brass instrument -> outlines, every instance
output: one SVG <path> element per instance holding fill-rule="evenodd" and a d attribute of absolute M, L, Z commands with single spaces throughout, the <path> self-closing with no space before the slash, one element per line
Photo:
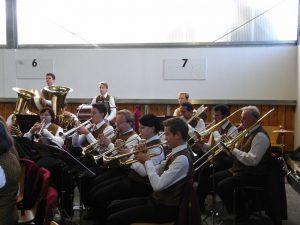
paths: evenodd
<path fill-rule="evenodd" d="M 103 133 L 98 136 L 96 141 L 95 141 L 91 143 L 85 147 L 82 147 L 82 154 L 84 155 L 88 155 L 95 150 L 100 147 L 99 145 L 101 138 L 106 137 L 108 137 L 114 133 L 115 133 L 115 130 L 111 130 L 113 131 L 109 132 L 106 134 Z"/>
<path fill-rule="evenodd" d="M 249 132 L 257 125 L 267 116 L 276 109 L 273 108 L 270 110 L 259 119 L 252 125 L 248 128 L 238 133 L 238 135 L 231 139 L 229 138 L 224 141 L 222 141 L 216 145 L 217 150 L 212 155 L 208 157 L 209 158 L 198 167 L 194 170 L 196 171 L 209 161 L 210 161 L 221 152 L 224 151 L 228 154 L 231 154 L 232 149 L 233 149 L 235 144 L 237 143 L 243 138 L 247 135 L 249 135 Z M 213 148 L 215 148 L 214 146 Z M 211 150 L 210 151 L 211 153 Z"/>
<path fill-rule="evenodd" d="M 161 151 L 159 154 L 149 154 L 150 159 L 151 158 L 157 156 L 161 154 L 163 150 L 163 146 L 168 142 L 164 142 L 162 143 L 153 145 L 148 147 L 144 149 L 138 150 L 134 150 L 130 152 L 110 157 L 107 157 L 106 160 L 110 162 L 110 161 L 119 160 L 132 155 L 141 152 L 143 152 L 156 147 L 160 147 Z M 134 163 L 138 161 L 135 159 L 129 159 L 120 163 L 123 165 L 129 165 Z"/>
<path fill-rule="evenodd" d="M 11 134 L 14 135 L 18 136 L 22 136 L 22 133 L 17 123 L 16 118 L 16 114 L 26 114 L 26 111 L 29 100 L 31 100 L 35 95 L 33 92 L 20 88 L 15 87 L 11 89 L 16 92 L 17 92 L 18 96 L 18 97 L 13 115 L 11 119 L 12 121 Z"/>
<path fill-rule="evenodd" d="M 136 140 L 138 140 L 139 143 L 138 137 L 139 139 L 139 136 L 136 136 L 136 137 L 130 140 L 126 141 L 120 145 L 109 150 L 108 150 L 101 154 L 94 157 L 95 161 L 96 161 L 102 158 L 102 156 L 104 160 L 109 162 L 114 156 L 111 155 L 116 155 L 118 150 L 119 149 L 132 142 Z"/>
<path fill-rule="evenodd" d="M 203 105 L 201 105 L 196 111 L 196 113 L 195 111 L 193 115 L 187 122 L 188 124 L 192 122 L 191 121 L 200 116 L 200 114 L 204 112 L 204 111 L 208 108 Z"/>
<path fill-rule="evenodd" d="M 76 131 L 80 128 L 84 126 L 87 126 L 91 124 L 91 119 L 90 119 L 86 121 L 85 122 L 80 124 L 79 126 L 73 128 L 66 132 L 58 134 L 61 136 L 59 137 L 62 137 L 64 139 L 71 137 L 76 134 Z"/>
<path fill-rule="evenodd" d="M 243 110 L 241 109 L 243 108 L 239 109 L 234 112 L 217 123 L 215 124 L 210 126 L 204 130 L 200 132 L 194 131 L 195 135 L 191 137 L 188 141 L 188 142 L 193 139 L 198 138 L 196 139 L 201 139 L 206 136 L 211 135 L 209 134 L 216 130 L 220 127 L 228 120 L 234 115 L 239 112 Z"/>
<path fill-rule="evenodd" d="M 59 115 L 61 109 L 64 104 L 66 97 L 68 93 L 73 91 L 73 89 L 68 87 L 60 86 L 47 86 L 49 87 L 44 87 L 43 92 L 50 93 L 52 104 L 52 108 L 54 112 L 55 116 Z"/>
<path fill-rule="evenodd" d="M 42 130 L 44 129 L 45 125 L 45 120 L 43 120 L 40 125 L 40 127 L 39 131 L 33 134 L 33 141 L 35 142 L 39 142 L 40 138 L 42 135 Z"/>

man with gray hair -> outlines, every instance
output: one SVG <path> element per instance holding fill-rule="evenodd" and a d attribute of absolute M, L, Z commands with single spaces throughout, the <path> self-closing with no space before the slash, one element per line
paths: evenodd
<path fill-rule="evenodd" d="M 98 103 L 102 103 L 106 106 L 107 110 L 107 114 L 105 118 L 105 121 L 110 122 L 116 117 L 116 106 L 115 101 L 113 96 L 108 94 L 108 84 L 106 81 L 102 81 L 100 82 L 99 83 L 99 90 L 100 94 L 99 95 L 94 97 L 91 103 L 91 104 Z"/>
<path fill-rule="evenodd" d="M 216 191 L 224 203 L 229 213 L 233 213 L 233 194 L 236 188 L 246 186 L 263 186 L 265 180 L 266 180 L 268 168 L 268 164 L 271 158 L 270 144 L 270 140 L 266 132 L 258 121 L 260 118 L 260 112 L 258 108 L 254 106 L 247 106 L 242 109 L 240 129 L 247 130 L 243 138 L 239 139 L 231 150 L 233 157 L 233 166 L 228 170 L 221 171 L 216 173 L 209 178 L 210 187 L 213 187 L 213 182 L 215 183 Z M 244 196 L 240 196 L 237 198 L 236 205 L 237 212 L 236 219 L 238 221 L 243 221 L 248 219 L 249 215 L 246 209 Z"/>

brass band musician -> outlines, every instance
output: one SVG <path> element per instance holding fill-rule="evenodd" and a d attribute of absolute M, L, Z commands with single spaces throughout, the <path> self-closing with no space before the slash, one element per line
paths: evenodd
<path fill-rule="evenodd" d="M 63 131 L 63 129 L 59 126 L 54 123 L 53 123 L 55 118 L 53 110 L 50 108 L 43 108 L 40 112 L 40 117 L 41 123 L 35 123 L 32 127 L 28 132 L 24 134 L 24 137 L 26 137 L 30 139 L 34 138 L 35 135 L 45 137 L 52 139 L 55 143 L 61 147 L 62 146 L 64 142 L 60 135 Z M 38 136 L 37 139 L 39 138 Z"/>
<path fill-rule="evenodd" d="M 144 165 L 138 161 L 134 160 L 134 156 L 132 153 L 131 159 L 133 160 L 130 168 L 129 175 L 127 176 L 111 178 L 106 181 L 92 187 L 89 198 L 90 198 L 90 205 L 93 209 L 96 215 L 97 213 L 99 221 L 105 221 L 106 213 L 106 208 L 113 200 L 130 198 L 131 197 L 138 197 L 147 196 L 154 191 L 153 190 L 146 175 L 147 175 Z M 146 114 L 139 119 L 139 130 L 141 138 L 145 140 L 144 145 L 148 148 L 147 153 L 152 155 L 151 160 L 154 165 L 158 165 L 161 161 L 165 159 L 164 152 L 162 146 L 158 146 L 161 142 L 158 133 L 160 129 L 160 120 L 154 115 L 150 114 Z M 138 146 L 133 150 L 136 151 Z M 99 218 L 100 213 L 102 218 Z"/>
<path fill-rule="evenodd" d="M 75 147 L 84 147 L 96 141 L 99 135 L 106 135 L 109 140 L 113 135 L 114 131 L 113 127 L 104 122 L 104 118 L 107 114 L 107 110 L 104 104 L 100 103 L 96 103 L 92 105 L 91 114 L 91 125 L 90 127 L 82 126 L 80 127 L 72 138 L 72 146 Z M 99 148 L 98 151 L 100 150 Z M 77 152 L 76 155 L 78 154 Z"/>
<path fill-rule="evenodd" d="M 206 196 L 208 192 L 208 178 L 213 172 L 217 172 L 226 169 L 230 168 L 232 165 L 232 157 L 228 155 L 224 152 L 221 152 L 218 156 L 214 157 L 213 162 L 208 162 L 199 169 L 198 174 L 198 186 L 197 190 L 198 194 L 200 208 L 203 213 L 205 210 L 205 204 L 204 204 Z M 205 143 L 201 140 L 196 141 L 193 150 L 198 148 L 200 152 L 201 151 L 207 151 L 213 147 L 220 142 L 222 137 L 226 136 L 227 137 L 235 137 L 238 132 L 236 126 L 227 119 L 218 129 L 214 131 L 210 134 L 209 139 L 207 143 Z M 225 105 L 218 105 L 213 108 L 214 114 L 214 120 L 216 124 L 221 121 L 230 115 L 229 108 Z M 207 160 L 206 158 L 203 160 Z"/>
<path fill-rule="evenodd" d="M 91 103 L 91 104 L 100 102 L 104 104 L 106 106 L 107 110 L 107 114 L 105 118 L 106 121 L 110 122 L 114 120 L 116 116 L 116 106 L 114 98 L 112 95 L 108 94 L 108 83 L 104 81 L 100 81 L 102 82 L 99 82 L 99 90 L 100 94 L 99 95 L 94 97 Z"/>
<path fill-rule="evenodd" d="M 181 104 L 180 111 L 182 116 L 180 118 L 187 122 L 189 121 L 188 127 L 189 127 L 189 131 L 188 133 L 190 137 L 194 136 L 194 131 L 200 132 L 205 129 L 205 125 L 204 120 L 199 117 L 197 117 L 193 118 L 190 122 L 189 120 L 193 117 L 194 109 L 193 105 L 191 103 L 187 102 Z"/>

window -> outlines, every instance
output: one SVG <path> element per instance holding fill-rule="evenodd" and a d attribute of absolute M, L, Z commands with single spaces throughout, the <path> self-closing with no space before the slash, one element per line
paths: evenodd
<path fill-rule="evenodd" d="M 6 45 L 6 15 L 5 0 L 0 0 L 0 45 Z"/>
<path fill-rule="evenodd" d="M 20 45 L 35 44 L 83 44 L 93 46 L 100 44 L 146 44 L 187 43 L 224 42 L 295 41 L 297 38 L 298 0 L 191 0 L 17 0 L 18 38 Z"/>

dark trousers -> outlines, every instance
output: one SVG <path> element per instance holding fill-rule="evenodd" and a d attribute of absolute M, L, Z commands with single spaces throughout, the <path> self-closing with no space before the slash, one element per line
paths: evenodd
<path fill-rule="evenodd" d="M 156 203 L 151 197 L 143 197 L 141 198 L 134 198 L 125 200 L 121 200 L 113 201 L 111 205 L 110 204 L 108 208 L 108 212 L 109 216 L 106 222 L 107 225 L 128 225 L 134 222 L 162 223 L 166 222 L 173 221 L 177 218 L 179 207 L 177 206 L 168 206 Z"/>
<path fill-rule="evenodd" d="M 197 193 L 198 195 L 200 209 L 204 210 L 204 205 L 207 194 L 211 191 L 215 191 L 216 190 L 212 190 L 212 186 L 210 189 L 209 181 L 209 177 L 215 173 L 232 167 L 232 157 L 230 157 L 226 155 L 222 155 L 213 162 L 211 163 L 209 162 L 203 166 L 199 169 Z"/>
<path fill-rule="evenodd" d="M 107 180 L 100 184 L 92 188 L 90 192 L 90 200 L 89 198 L 90 205 L 97 216 L 97 219 L 102 222 L 106 221 L 107 213 L 106 211 L 109 204 L 114 200 L 121 200 L 129 198 L 137 197 L 141 197 L 148 196 L 153 190 L 149 184 L 136 182 L 131 180 L 127 177 L 117 177 Z"/>
<path fill-rule="evenodd" d="M 224 203 L 228 212 L 231 213 L 233 212 L 233 196 L 235 188 L 240 187 L 248 186 L 252 186 L 259 187 L 264 185 L 265 176 L 261 176 L 250 174 L 242 173 L 238 173 L 234 175 L 227 170 L 217 172 L 217 173 L 209 178 L 209 183 L 211 187 L 214 180 L 215 184 L 217 193 Z M 246 207 L 245 203 L 246 201 L 245 196 L 240 195 L 236 197 L 236 207 L 238 216 L 246 212 Z"/>

